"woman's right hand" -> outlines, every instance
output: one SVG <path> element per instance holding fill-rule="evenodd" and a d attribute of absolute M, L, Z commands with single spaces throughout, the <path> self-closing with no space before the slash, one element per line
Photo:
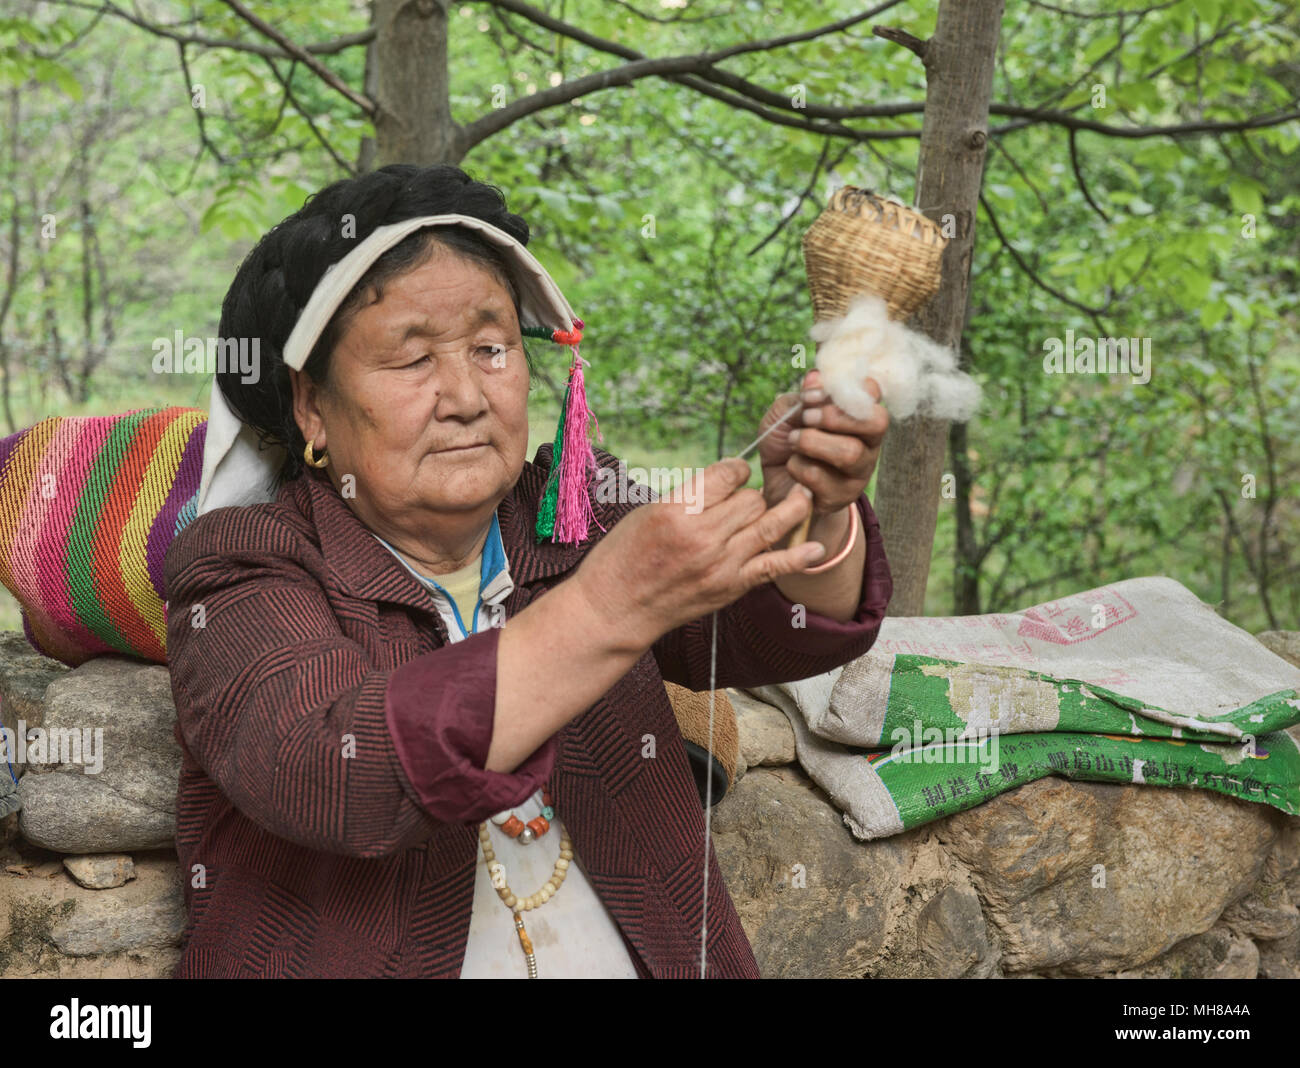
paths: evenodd
<path fill-rule="evenodd" d="M 618 522 L 589 553 L 572 578 L 595 613 L 636 648 L 646 649 L 665 633 L 734 602 L 751 589 L 813 565 L 826 554 L 823 545 L 808 541 L 794 548 L 770 550 L 811 513 L 812 499 L 803 486 L 795 486 L 785 499 L 769 509 L 760 490 L 742 488 L 750 475 L 749 464 L 734 458 L 716 462 L 701 472 L 691 503 L 662 500 L 635 509 Z"/>

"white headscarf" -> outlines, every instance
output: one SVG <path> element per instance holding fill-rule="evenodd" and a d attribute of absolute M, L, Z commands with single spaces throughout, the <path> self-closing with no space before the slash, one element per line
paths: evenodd
<path fill-rule="evenodd" d="M 288 367 L 300 370 L 337 308 L 377 258 L 419 228 L 455 223 L 477 231 L 503 249 L 519 299 L 521 326 L 539 326 L 567 331 L 574 329 L 575 316 L 563 294 L 544 267 L 512 236 L 483 220 L 459 213 L 417 217 L 377 228 L 343 258 L 327 269 L 298 319 L 283 349 L 283 360 Z M 241 421 L 227 403 L 214 376 L 212 387 L 197 515 L 220 507 L 256 504 L 274 500 L 274 479 L 284 460 L 283 446 L 260 446 L 256 430 Z"/>

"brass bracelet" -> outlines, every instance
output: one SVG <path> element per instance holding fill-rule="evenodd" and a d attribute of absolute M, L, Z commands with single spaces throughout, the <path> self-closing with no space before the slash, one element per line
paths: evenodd
<path fill-rule="evenodd" d="M 842 562 L 850 553 L 856 542 L 861 525 L 856 504 L 849 505 L 851 512 L 851 528 L 850 535 L 845 545 L 833 558 L 815 566 L 804 569 L 801 573 L 808 575 L 824 573 Z"/>

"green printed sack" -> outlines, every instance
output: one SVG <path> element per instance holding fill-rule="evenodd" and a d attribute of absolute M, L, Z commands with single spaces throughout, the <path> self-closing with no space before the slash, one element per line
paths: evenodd
<path fill-rule="evenodd" d="M 843 668 L 809 680 L 750 690 L 752 696 L 783 709 L 795 730 L 798 760 L 844 813 L 845 822 L 860 839 L 881 838 L 972 807 L 1005 791 L 1050 774 L 1090 781 L 1204 789 L 1300 815 L 1300 671 L 1212 612 L 1179 584 L 1163 578 L 1132 580 L 1006 616 L 886 619 L 874 650 Z M 964 661 L 934 653 L 977 652 L 999 662 Z M 1121 682 L 1123 692 L 1101 682 Z"/>
<path fill-rule="evenodd" d="M 932 742 L 893 750 L 879 750 L 866 755 L 866 762 L 892 800 L 903 830 L 971 808 L 1009 789 L 1051 774 L 1093 782 L 1133 782 L 1153 786 L 1191 786 L 1279 808 L 1293 816 L 1300 815 L 1300 749 L 1282 729 L 1253 737 L 1244 743 L 1182 741 L 1153 735 L 1089 734 L 1071 729 L 1042 734 L 986 734 L 977 740 Z M 1300 719 L 1293 689 L 1278 695 L 1278 706 L 1291 711 L 1289 726 Z"/>

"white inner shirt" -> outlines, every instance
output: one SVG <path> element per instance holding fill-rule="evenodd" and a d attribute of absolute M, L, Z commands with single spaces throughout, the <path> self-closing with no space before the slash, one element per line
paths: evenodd
<path fill-rule="evenodd" d="M 520 914 L 533 944 L 539 978 L 637 978 L 636 968 L 615 922 L 589 881 L 575 851 L 562 886 L 544 905 Z M 460 978 L 528 978 L 527 965 L 511 911 L 493 888 L 480 842 L 478 850 L 471 922 Z M 547 833 L 527 845 L 509 837 L 489 820 L 487 824 L 496 860 L 504 866 L 506 883 L 519 900 L 536 894 L 552 876 L 563 830 L 558 809 Z M 472 629 L 475 633 L 501 618 L 492 612 L 513 590 L 495 516 L 482 559 L 499 566 L 481 565 L 480 596 Z M 375 536 L 430 592 L 452 643 L 466 638 L 450 596 L 435 581 L 414 570 L 392 546 Z M 540 789 L 512 811 L 525 823 L 541 814 L 543 803 Z"/>

